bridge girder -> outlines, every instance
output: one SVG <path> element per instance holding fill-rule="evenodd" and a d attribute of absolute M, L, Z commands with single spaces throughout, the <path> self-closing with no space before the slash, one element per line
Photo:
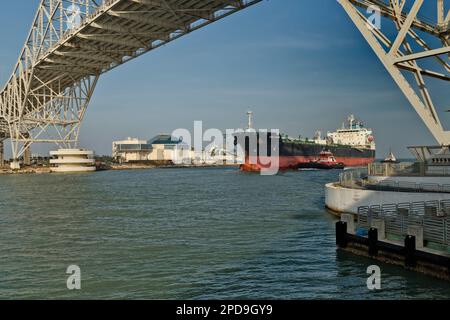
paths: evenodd
<path fill-rule="evenodd" d="M 191 32 L 257 3 L 263 0 L 72 0 L 41 0 L 30 31 L 12 74 L 0 94 L 0 140 L 11 139 L 13 159 L 18 159 L 33 142 L 51 142 L 63 147 L 76 147 L 78 139 L 80 126 L 97 83 L 102 74 L 112 69 Z"/>
<path fill-rule="evenodd" d="M 430 82 L 428 78 L 432 78 L 441 82 L 445 85 L 449 85 L 450 77 L 450 46 L 449 42 L 450 10 L 445 11 L 445 4 L 444 0 L 383 0 L 338 0 L 346 12 L 410 103 L 440 145 L 450 145 L 450 132 L 443 127 L 435 104 L 435 100 L 430 91 Z M 437 11 L 435 21 L 425 19 L 420 15 L 425 5 L 434 4 Z M 367 17 L 367 13 L 372 14 L 379 14 L 394 23 L 389 29 L 384 20 L 378 27 Z M 367 10 L 366 14 L 360 10 Z"/>

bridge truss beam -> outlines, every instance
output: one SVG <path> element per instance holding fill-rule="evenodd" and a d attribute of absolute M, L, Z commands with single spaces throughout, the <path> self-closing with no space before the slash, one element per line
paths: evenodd
<path fill-rule="evenodd" d="M 125 63 L 180 37 L 257 3 L 262 0 L 41 0 L 29 34 L 10 78 L 0 93 L 0 142 L 10 138 L 13 158 L 18 159 L 33 143 L 42 142 L 54 143 L 64 148 L 77 147 L 80 127 L 97 83 L 101 75 Z"/>
<path fill-rule="evenodd" d="M 450 80 L 450 63 L 449 59 L 450 51 L 449 40 L 450 10 L 445 16 L 444 0 L 433 0 L 437 10 L 437 21 L 432 22 L 419 17 L 424 5 L 424 0 L 338 0 L 351 19 L 410 103 L 440 145 L 450 145 L 450 132 L 444 129 L 435 106 L 435 101 L 430 93 L 429 78 L 433 78 L 448 85 Z M 368 19 L 361 9 L 371 13 L 378 13 L 393 22 L 394 28 L 389 29 L 384 22 L 379 26 L 374 25 L 372 20 Z M 427 0 L 426 4 L 430 4 L 432 0 Z M 434 63 L 430 63 L 430 58 L 434 59 Z M 390 39 L 387 34 L 393 34 Z M 431 41 L 435 47 L 433 49 Z"/>

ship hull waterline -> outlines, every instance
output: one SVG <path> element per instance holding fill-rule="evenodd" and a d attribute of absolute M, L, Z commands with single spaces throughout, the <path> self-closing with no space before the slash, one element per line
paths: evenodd
<path fill-rule="evenodd" d="M 290 156 L 268 157 L 256 156 L 254 157 L 247 157 L 245 163 L 246 164 L 241 165 L 241 170 L 249 172 L 258 172 L 263 169 L 267 169 L 271 167 L 271 165 L 275 167 L 278 162 L 278 167 L 280 171 L 291 170 L 297 170 L 303 165 L 307 164 L 313 161 L 317 160 L 317 156 Z M 346 167 L 362 167 L 374 162 L 376 157 L 336 157 L 336 161 L 339 163 L 343 163 Z"/>

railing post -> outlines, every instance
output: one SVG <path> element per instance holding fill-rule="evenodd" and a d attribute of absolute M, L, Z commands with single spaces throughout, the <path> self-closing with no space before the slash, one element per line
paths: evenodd
<path fill-rule="evenodd" d="M 405 215 L 401 215 L 400 220 L 401 234 L 405 233 L 404 232 L 404 219 Z M 410 210 L 409 212 L 411 212 Z M 410 209 L 411 211 L 411 208 Z"/>
<path fill-rule="evenodd" d="M 341 217 L 341 221 L 345 223 L 346 223 L 346 233 L 349 234 L 353 234 L 353 236 L 356 232 L 356 227 L 354 221 L 355 218 L 353 214 L 342 214 Z"/>
<path fill-rule="evenodd" d="M 410 225 L 407 229 L 407 235 L 410 236 L 414 237 L 415 244 L 414 247 L 415 249 L 419 249 L 423 248 L 424 243 L 423 236 L 423 225 L 421 226 Z"/>
<path fill-rule="evenodd" d="M 446 215 L 443 219 L 444 229 L 444 242 L 447 246 L 450 245 L 450 242 L 448 236 L 447 229 L 448 231 L 448 225 L 447 227 L 448 222 L 448 218 Z"/>

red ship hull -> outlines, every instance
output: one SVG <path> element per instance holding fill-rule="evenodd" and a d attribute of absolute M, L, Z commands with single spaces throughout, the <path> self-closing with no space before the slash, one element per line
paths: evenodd
<path fill-rule="evenodd" d="M 306 164 L 317 159 L 317 156 L 278 156 L 279 166 L 278 164 L 279 170 L 291 170 L 296 169 L 302 164 Z M 249 172 L 259 172 L 263 168 L 269 168 L 271 163 L 276 164 L 276 158 L 266 157 L 251 157 L 246 160 L 245 164 L 241 165 L 241 170 Z M 374 157 L 367 158 L 349 157 L 336 157 L 336 161 L 339 163 L 343 163 L 346 167 L 352 167 L 365 166 L 375 161 Z"/>

